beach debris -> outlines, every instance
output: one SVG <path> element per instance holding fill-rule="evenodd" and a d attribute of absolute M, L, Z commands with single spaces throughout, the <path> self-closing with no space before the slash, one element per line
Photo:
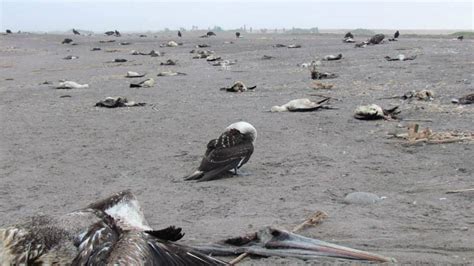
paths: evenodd
<path fill-rule="evenodd" d="M 69 44 L 73 42 L 73 40 L 69 38 L 65 38 L 62 42 L 62 44 Z"/>
<path fill-rule="evenodd" d="M 80 57 L 76 56 L 69 55 L 63 58 L 65 60 L 72 60 L 77 59 Z"/>
<path fill-rule="evenodd" d="M 466 95 L 460 98 L 455 98 L 450 101 L 453 103 L 466 105 L 469 104 L 474 104 L 474 93 L 473 93 Z"/>
<path fill-rule="evenodd" d="M 374 104 L 369 104 L 371 105 L 366 105 L 358 106 L 355 111 L 353 116 L 357 119 L 364 120 L 372 120 L 383 119 L 390 120 L 396 118 L 396 116 L 401 112 L 398 110 L 398 106 L 388 109 L 384 109 L 378 105 Z"/>
<path fill-rule="evenodd" d="M 328 61 L 333 61 L 342 59 L 342 54 L 338 54 L 337 56 L 333 55 L 326 55 L 323 59 L 323 60 Z"/>
<path fill-rule="evenodd" d="M 330 79 L 337 78 L 338 76 L 338 75 L 334 73 L 324 72 L 319 72 L 317 69 L 317 65 L 315 64 L 313 64 L 310 71 L 311 75 L 311 79 L 315 80 L 326 79 Z"/>
<path fill-rule="evenodd" d="M 329 83 L 325 83 L 318 81 L 313 81 L 312 86 L 310 86 L 314 89 L 332 89 L 334 86 L 334 84 Z"/>
<path fill-rule="evenodd" d="M 315 111 L 319 109 L 332 109 L 332 108 L 326 105 L 330 98 L 326 98 L 320 101 L 316 102 L 314 102 L 309 99 L 305 98 L 300 98 L 302 99 L 298 99 L 292 100 L 285 104 L 280 106 L 272 106 L 270 112 L 306 112 Z"/>
<path fill-rule="evenodd" d="M 274 56 L 264 55 L 263 54 L 262 60 L 268 60 L 275 59 L 275 57 Z"/>
<path fill-rule="evenodd" d="M 158 73 L 157 76 L 181 76 L 186 75 L 188 74 L 180 72 L 168 71 L 165 71 Z"/>
<path fill-rule="evenodd" d="M 375 194 L 366 192 L 351 192 L 353 193 L 349 193 L 344 199 L 344 202 L 351 204 L 367 205 L 375 203 L 381 201 L 381 198 Z"/>
<path fill-rule="evenodd" d="M 76 89 L 89 88 L 89 85 L 87 84 L 80 84 L 76 82 L 72 81 L 62 81 L 64 82 L 60 82 L 56 89 Z"/>
<path fill-rule="evenodd" d="M 155 230 L 149 226 L 139 202 L 130 190 L 126 190 L 112 195 L 104 199 L 92 203 L 83 208 L 61 215 L 52 215 L 38 214 L 14 225 L 10 225 L 0 228 L 0 239 L 1 261 L 3 265 L 113 265 L 227 265 L 226 263 L 201 253 L 191 247 L 175 243 L 184 236 L 181 228 L 170 226 L 161 230 Z"/>
<path fill-rule="evenodd" d="M 143 77 L 147 74 L 143 74 L 137 73 L 139 72 L 128 71 L 125 77 L 128 78 L 136 78 Z"/>
<path fill-rule="evenodd" d="M 286 47 L 291 49 L 292 48 L 301 48 L 302 46 L 298 44 L 291 44 Z"/>
<path fill-rule="evenodd" d="M 191 174 L 184 177 L 185 180 L 210 181 L 220 178 L 230 170 L 234 170 L 234 174 L 238 176 L 238 169 L 248 162 L 254 150 L 254 143 L 257 137 L 257 131 L 251 124 L 243 121 L 234 123 L 227 127 L 223 133 L 219 137 L 208 142 L 206 151 L 199 167 Z"/>
<path fill-rule="evenodd" d="M 421 143 L 434 144 L 439 144 L 459 142 L 467 141 L 470 142 L 474 141 L 474 132 L 451 131 L 441 132 L 434 132 L 428 127 L 420 131 L 420 125 L 416 123 L 410 123 L 407 127 L 409 133 L 393 134 L 394 137 L 401 138 L 407 140 L 409 145 Z"/>
<path fill-rule="evenodd" d="M 169 66 L 178 64 L 177 63 L 177 59 L 176 61 L 171 59 L 167 59 L 169 60 L 166 60 L 166 62 L 161 62 L 160 65 L 164 65 Z"/>
<path fill-rule="evenodd" d="M 93 51 L 99 51 L 102 49 L 99 47 L 94 47 L 90 50 Z"/>
<path fill-rule="evenodd" d="M 253 90 L 258 86 L 255 86 L 247 87 L 244 83 L 240 81 L 236 81 L 231 87 L 226 87 L 220 88 L 220 90 L 224 90 L 228 92 L 244 92 L 248 90 Z"/>
<path fill-rule="evenodd" d="M 153 78 L 150 78 L 143 81 L 136 83 L 132 83 L 130 84 L 130 88 L 136 88 L 145 87 L 143 88 L 153 87 L 155 83 L 155 82 Z"/>
<path fill-rule="evenodd" d="M 383 57 L 388 61 L 405 61 L 412 60 L 416 59 L 417 55 L 409 56 L 408 57 L 402 54 L 400 54 L 396 57 L 392 57 L 388 56 Z"/>
<path fill-rule="evenodd" d="M 233 266 L 248 255 L 254 255 L 266 257 L 276 256 L 279 257 L 291 257 L 306 260 L 314 259 L 317 260 L 323 257 L 327 257 L 361 261 L 384 262 L 397 262 L 394 258 L 387 257 L 330 243 L 316 239 L 307 237 L 297 234 L 297 230 L 288 231 L 271 226 L 267 226 L 256 232 L 237 237 L 226 239 L 210 245 L 195 245 L 194 248 L 206 254 L 212 254 L 215 256 L 228 256 L 244 253 L 229 263 Z M 315 218 L 317 224 L 328 215 L 323 213 L 319 218 Z M 307 225 L 303 225 L 294 228 L 300 230 Z M 310 224 L 311 222 L 304 222 Z"/>
<path fill-rule="evenodd" d="M 107 97 L 106 99 L 98 102 L 94 105 L 97 107 L 115 108 L 120 107 L 129 107 L 144 106 L 147 104 L 145 103 L 140 103 L 132 101 L 128 101 L 127 98 L 123 97 Z"/>
<path fill-rule="evenodd" d="M 127 62 L 129 60 L 121 58 L 116 58 L 116 60 L 115 58 L 113 62 L 119 63 L 123 62 Z"/>

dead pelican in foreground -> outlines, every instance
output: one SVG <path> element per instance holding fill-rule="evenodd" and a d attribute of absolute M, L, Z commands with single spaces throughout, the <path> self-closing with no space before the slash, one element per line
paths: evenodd
<path fill-rule="evenodd" d="M 194 246 L 195 249 L 207 254 L 212 254 L 216 256 L 231 256 L 243 253 L 267 257 L 273 256 L 284 257 L 292 257 L 307 260 L 312 259 L 317 260 L 318 264 L 322 264 L 319 260 L 323 257 L 328 257 L 377 262 L 397 262 L 392 258 L 383 256 L 376 254 L 350 248 L 303 236 L 283 230 L 268 226 L 262 229 L 257 232 L 240 237 L 232 238 L 221 241 L 215 244 Z"/>
<path fill-rule="evenodd" d="M 247 163 L 255 149 L 253 145 L 257 137 L 257 130 L 249 123 L 243 121 L 232 124 L 226 128 L 219 138 L 211 140 L 207 145 L 207 149 L 199 167 L 195 172 L 190 175 L 185 177 L 186 180 L 210 181 L 219 178 L 221 174 L 234 169 L 236 175 L 237 173 L 237 169 Z"/>
<path fill-rule="evenodd" d="M 294 112 L 305 112 L 314 111 L 316 110 L 325 107 L 322 105 L 330 99 L 328 98 L 324 99 L 318 102 L 314 102 L 309 99 L 305 98 L 301 98 L 303 99 L 298 99 L 292 100 L 285 104 L 281 106 L 273 106 L 270 111 L 273 112 L 287 112 L 285 111 Z"/>
<path fill-rule="evenodd" d="M 0 230 L 0 260 L 3 265 L 225 265 L 226 263 L 203 254 L 192 248 L 173 243 L 183 237 L 181 229 L 173 226 L 160 230 L 153 230 L 146 221 L 138 201 L 130 191 L 124 191 L 100 201 L 95 202 L 83 209 L 59 216 L 35 216 L 23 223 L 9 226 Z"/>

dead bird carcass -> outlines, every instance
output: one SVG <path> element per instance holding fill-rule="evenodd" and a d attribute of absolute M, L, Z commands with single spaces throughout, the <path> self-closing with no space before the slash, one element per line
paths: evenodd
<path fill-rule="evenodd" d="M 98 102 L 94 105 L 97 107 L 115 108 L 120 107 L 130 107 L 145 106 L 146 104 L 147 103 L 140 102 L 128 101 L 127 98 L 123 97 L 107 97 L 106 99 Z"/>
<path fill-rule="evenodd" d="M 240 81 L 236 81 L 231 87 L 226 87 L 220 88 L 220 90 L 224 90 L 230 92 L 244 92 L 248 90 L 253 90 L 258 86 L 254 86 L 248 87 L 242 82 Z"/>
<path fill-rule="evenodd" d="M 356 119 L 365 120 L 372 120 L 383 119 L 390 120 L 396 118 L 396 116 L 401 112 L 398 110 L 398 106 L 388 109 L 384 109 L 378 105 L 374 104 L 372 104 L 368 105 L 358 106 L 354 112 L 354 116 Z"/>

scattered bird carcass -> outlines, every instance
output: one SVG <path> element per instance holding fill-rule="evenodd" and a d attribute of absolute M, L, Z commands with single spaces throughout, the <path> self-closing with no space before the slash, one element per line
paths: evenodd
<path fill-rule="evenodd" d="M 271 60 L 276 58 L 274 56 L 264 55 L 262 56 L 262 60 Z"/>
<path fill-rule="evenodd" d="M 62 42 L 62 44 L 69 44 L 73 43 L 73 40 L 69 38 L 65 38 Z"/>
<path fill-rule="evenodd" d="M 183 76 L 188 74 L 181 72 L 168 71 L 165 71 L 158 73 L 157 76 Z"/>
<path fill-rule="evenodd" d="M 291 44 L 287 46 L 287 48 L 292 49 L 297 48 L 301 48 L 302 46 L 298 44 Z"/>
<path fill-rule="evenodd" d="M 216 61 L 220 61 L 222 58 L 219 56 L 217 56 L 212 54 L 206 57 L 206 61 L 211 62 Z"/>
<path fill-rule="evenodd" d="M 217 61 L 209 63 L 213 66 L 220 66 L 226 68 L 224 67 L 228 67 L 232 65 L 234 65 L 238 62 L 235 60 L 219 60 Z"/>
<path fill-rule="evenodd" d="M 210 56 L 214 54 L 214 52 L 209 50 L 192 50 L 190 53 L 196 54 L 193 57 L 193 59 L 205 59 Z"/>
<path fill-rule="evenodd" d="M 131 45 L 131 43 L 129 42 L 121 42 L 118 44 L 124 46 L 127 45 Z"/>
<path fill-rule="evenodd" d="M 298 99 L 292 100 L 285 104 L 280 106 L 275 106 L 271 107 L 270 112 L 308 112 L 315 111 L 319 109 L 332 109 L 332 107 L 328 106 L 327 103 L 328 102 L 330 98 L 326 98 L 317 102 L 311 101 L 310 99 L 304 98 L 300 98 L 302 99 Z"/>
<path fill-rule="evenodd" d="M 227 265 L 223 261 L 215 259 L 190 247 L 174 243 L 184 236 L 180 228 L 171 226 L 161 230 L 153 230 L 145 218 L 137 198 L 129 191 L 122 191 L 102 200 L 97 201 L 84 208 L 62 215 L 40 215 L 34 216 L 20 223 L 0 228 L 0 259 L 3 265 Z"/>
<path fill-rule="evenodd" d="M 311 79 L 315 80 L 328 79 L 333 79 L 338 77 L 338 75 L 334 73 L 325 72 L 321 72 L 318 70 L 316 64 L 312 65 L 310 72 L 311 76 Z"/>
<path fill-rule="evenodd" d="M 352 38 L 353 40 L 354 36 L 351 32 L 347 32 L 344 37 L 345 39 L 348 38 Z"/>
<path fill-rule="evenodd" d="M 171 66 L 173 66 L 177 64 L 177 60 L 168 59 L 168 60 L 165 61 L 167 62 L 161 62 L 160 65 Z"/>
<path fill-rule="evenodd" d="M 118 63 L 126 62 L 129 60 L 122 58 L 116 58 L 116 60 L 115 58 L 113 62 Z"/>
<path fill-rule="evenodd" d="M 104 100 L 100 101 L 95 104 L 96 107 L 115 108 L 120 107 L 131 107 L 144 106 L 147 104 L 146 103 L 130 101 L 125 97 L 108 97 Z"/>
<path fill-rule="evenodd" d="M 258 86 L 254 86 L 248 87 L 242 82 L 240 81 L 236 81 L 231 87 L 226 87 L 220 88 L 220 90 L 224 90 L 228 92 L 244 92 L 248 90 L 253 90 Z"/>
<path fill-rule="evenodd" d="M 365 105 L 359 106 L 355 109 L 354 113 L 354 117 L 357 119 L 364 120 L 373 120 L 382 119 L 389 120 L 397 118 L 395 117 L 401 112 L 398 110 L 398 106 L 388 109 L 384 109 L 378 105 L 374 104 L 369 104 L 371 105 Z"/>
<path fill-rule="evenodd" d="M 60 82 L 56 89 L 78 89 L 89 88 L 89 85 L 87 84 L 80 84 L 74 81 L 62 81 L 64 82 Z"/>
<path fill-rule="evenodd" d="M 160 47 L 176 47 L 180 45 L 176 42 L 174 41 L 170 41 L 164 44 L 161 44 Z"/>
<path fill-rule="evenodd" d="M 130 88 L 138 88 L 145 87 L 143 88 L 153 87 L 155 83 L 154 79 L 152 78 L 150 78 L 143 81 L 136 83 L 132 83 L 130 84 Z"/>
<path fill-rule="evenodd" d="M 392 57 L 388 56 L 383 57 L 388 61 L 402 61 L 415 60 L 417 56 L 416 55 L 410 56 L 406 56 L 402 54 L 400 54 L 396 57 Z"/>
<path fill-rule="evenodd" d="M 271 47 L 277 48 L 280 48 L 287 47 L 287 45 L 281 44 L 276 44 Z"/>
<path fill-rule="evenodd" d="M 199 44 L 194 47 L 199 48 L 206 48 L 211 46 L 207 44 L 206 44 Z"/>
<path fill-rule="evenodd" d="M 409 145 L 421 143 L 434 144 L 439 144 L 461 142 L 474 142 L 474 132 L 465 132 L 457 130 L 456 131 L 434 132 L 429 128 L 427 128 L 420 130 L 419 124 L 414 123 L 410 123 L 407 127 L 409 133 L 393 134 L 393 136 L 397 138 L 401 138 L 407 140 Z"/>
<path fill-rule="evenodd" d="M 460 41 L 463 41 L 464 37 L 465 36 L 461 35 L 456 38 L 456 39 Z"/>
<path fill-rule="evenodd" d="M 474 104 L 474 93 L 472 93 L 467 95 L 466 95 L 460 98 L 456 98 L 451 100 L 452 103 L 460 104 L 465 105 L 470 104 Z"/>
<path fill-rule="evenodd" d="M 280 257 L 291 257 L 306 260 L 317 260 L 317 263 L 323 257 L 337 258 L 341 259 L 363 261 L 368 261 L 380 263 L 387 262 L 397 262 L 392 258 L 376 254 L 350 248 L 307 237 L 272 226 L 267 226 L 254 233 L 247 234 L 242 236 L 226 239 L 217 243 L 206 245 L 196 245 L 193 247 L 205 254 L 212 254 L 215 256 L 231 256 L 241 254 L 246 254 L 258 256 L 269 257 L 273 256 Z"/>
<path fill-rule="evenodd" d="M 102 49 L 99 47 L 94 47 L 90 50 L 93 51 L 99 51 Z"/>
<path fill-rule="evenodd" d="M 373 36 L 367 41 L 369 45 L 370 44 L 375 45 L 377 44 L 381 44 L 383 41 L 385 37 L 385 35 L 383 34 L 377 34 Z"/>
<path fill-rule="evenodd" d="M 323 60 L 328 61 L 333 61 L 342 59 L 342 54 L 338 54 L 337 56 L 333 55 L 326 55 L 323 59 Z"/>
<path fill-rule="evenodd" d="M 128 78 L 138 78 L 143 77 L 147 74 L 141 74 L 137 72 L 132 71 L 128 71 L 125 77 Z"/>
<path fill-rule="evenodd" d="M 78 58 L 80 57 L 76 56 L 69 55 L 63 58 L 65 60 L 69 60 L 80 59 Z"/>
<path fill-rule="evenodd" d="M 198 169 L 184 178 L 185 180 L 210 181 L 220 178 L 226 173 L 231 170 L 234 170 L 234 174 L 238 175 L 238 169 L 247 163 L 251 156 L 254 150 L 254 146 L 257 136 L 257 131 L 250 123 L 241 121 L 241 122 L 234 123 L 227 127 L 221 135 L 216 139 L 209 141 L 206 151 Z"/>
<path fill-rule="evenodd" d="M 424 89 L 424 90 L 417 91 L 415 90 L 409 91 L 402 95 L 394 96 L 390 97 L 378 98 L 381 99 L 396 99 L 409 100 L 414 99 L 422 101 L 431 101 L 433 100 L 435 95 L 433 91 Z"/>

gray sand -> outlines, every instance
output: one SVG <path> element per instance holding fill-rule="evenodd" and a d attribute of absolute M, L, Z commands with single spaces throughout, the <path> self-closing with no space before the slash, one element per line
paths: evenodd
<path fill-rule="evenodd" d="M 61 214 L 82 207 L 95 200 L 124 189 L 131 189 L 141 202 L 148 220 L 155 229 L 172 225 L 181 226 L 186 233 L 182 243 L 206 243 L 250 232 L 267 225 L 291 228 L 319 209 L 330 215 L 321 225 L 303 231 L 304 235 L 392 257 L 403 263 L 465 263 L 474 261 L 474 193 L 444 194 L 447 190 L 473 187 L 474 147 L 466 143 L 435 145 L 402 146 L 401 141 L 386 138 L 389 132 L 405 131 L 406 121 L 361 121 L 353 119 L 352 114 L 357 105 L 375 103 L 385 107 L 401 104 L 402 118 L 434 120 L 419 124 L 437 131 L 456 129 L 473 132 L 474 106 L 459 107 L 450 103 L 450 99 L 473 92 L 473 40 L 455 41 L 444 38 L 412 38 L 361 49 L 342 43 L 342 36 L 276 35 L 246 35 L 238 40 L 229 32 L 207 39 L 198 39 L 198 33 L 186 33 L 180 40 L 173 34 L 138 38 L 138 34 L 119 38 L 103 36 L 17 35 L 0 36 L 0 87 L 1 97 L 0 123 L 0 226 L 7 225 L 38 213 Z M 181 178 L 197 167 L 209 140 L 216 137 L 230 124 L 240 120 L 251 122 L 259 132 L 254 154 L 240 176 L 202 183 L 184 182 Z M 325 94 L 343 100 L 331 102 L 339 110 L 323 110 L 312 113 L 268 113 L 271 106 L 306 97 L 317 100 L 311 93 Z M 341 61 L 323 62 L 321 70 L 339 74 L 339 78 L 325 81 L 336 84 L 332 90 L 313 90 L 308 70 L 295 65 L 338 52 L 345 56 Z M 222 59 L 239 60 L 228 70 L 212 66 L 203 59 L 193 59 L 189 51 L 206 42 Z M 108 96 L 123 96 L 138 102 L 147 102 L 149 106 L 117 109 L 96 108 L 94 104 Z M 375 99 L 426 88 L 433 90 L 437 96 L 433 102 L 425 102 Z M 385 199 L 371 205 L 353 205 L 344 203 L 344 197 L 355 190 L 373 193 Z M 146 73 L 157 81 L 153 88 L 128 88 L 132 80 L 124 77 L 127 71 Z M 50 85 L 38 85 L 47 80 L 57 84 L 61 78 L 89 84 L 88 89 L 56 90 Z M 254 92 L 230 93 L 218 90 L 238 80 L 258 87 Z M 292 259 L 269 258 L 257 260 L 245 259 L 247 264 L 302 264 L 306 262 Z M 418 56 L 415 61 L 387 62 L 383 57 L 401 54 Z M 137 56 L 128 54 L 132 50 L 147 52 L 153 49 L 167 53 L 163 57 Z M 157 73 L 169 70 L 184 72 L 186 76 L 156 77 Z M 171 40 L 183 41 L 185 45 L 174 48 L 158 46 Z M 271 48 L 277 43 L 303 45 L 301 49 Z M 178 66 L 159 66 L 167 59 L 178 59 Z M 66 36 L 79 44 L 75 46 L 60 44 Z M 126 58 L 126 63 L 108 63 L 116 58 Z M 75 60 L 62 60 L 67 55 L 80 56 Z M 275 56 L 274 60 L 261 60 L 263 55 Z M 116 39 L 116 43 L 98 43 L 108 39 Z M 94 47 L 102 47 L 101 51 L 89 51 Z M 118 42 L 131 42 L 126 47 Z M 114 54 L 106 49 L 119 49 Z M 59 98 L 67 93 L 71 98 Z"/>

